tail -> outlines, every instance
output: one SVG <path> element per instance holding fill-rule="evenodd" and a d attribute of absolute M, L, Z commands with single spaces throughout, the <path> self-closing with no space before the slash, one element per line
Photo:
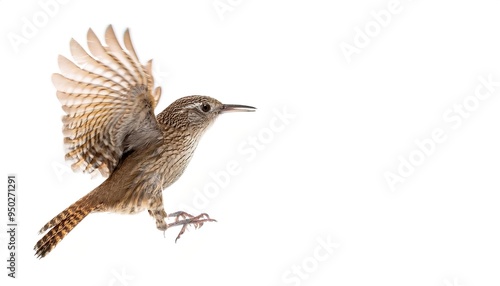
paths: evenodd
<path fill-rule="evenodd" d="M 38 258 L 42 258 L 48 254 L 74 227 L 96 208 L 96 206 L 89 205 L 84 199 L 84 197 L 67 208 L 51 220 L 40 230 L 40 234 L 48 230 L 49 230 L 35 245 L 34 249 Z"/>

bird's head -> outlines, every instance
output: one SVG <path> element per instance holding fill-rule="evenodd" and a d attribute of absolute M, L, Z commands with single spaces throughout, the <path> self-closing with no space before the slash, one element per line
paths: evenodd
<path fill-rule="evenodd" d="M 256 108 L 244 105 L 228 104 L 224 104 L 213 98 L 206 96 L 195 95 L 183 97 L 175 101 L 162 112 L 158 116 L 159 121 L 164 124 L 177 128 L 185 128 L 197 132 L 203 132 L 211 125 L 220 114 L 230 112 L 242 112 L 255 111 Z"/>

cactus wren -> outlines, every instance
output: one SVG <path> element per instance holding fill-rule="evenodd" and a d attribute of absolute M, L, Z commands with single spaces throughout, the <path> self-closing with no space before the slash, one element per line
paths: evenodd
<path fill-rule="evenodd" d="M 112 212 L 132 214 L 147 210 L 156 221 L 157 229 L 164 231 L 173 226 L 182 226 L 176 240 L 183 234 L 187 226 L 201 227 L 203 223 L 213 221 L 207 214 L 193 215 L 180 211 L 167 215 L 163 207 L 162 190 L 174 183 L 182 174 L 189 162 L 202 135 L 220 114 L 232 111 L 255 111 L 254 107 L 242 105 L 223 104 L 213 98 L 205 96 L 189 96 L 178 99 L 155 117 L 154 110 L 160 98 L 161 88 L 154 86 L 151 60 L 144 65 L 140 63 L 131 41 L 128 29 L 124 33 L 124 49 L 117 40 L 113 29 L 110 25 L 105 32 L 105 46 L 90 28 L 87 35 L 89 54 L 74 40 L 69 41 L 73 62 L 60 55 L 58 61 L 61 73 L 52 75 L 52 80 L 65 113 L 63 124 L 64 143 L 68 150 L 65 158 L 73 161 L 72 170 L 94 174 L 98 172 L 107 179 L 95 189 L 71 205 L 43 226 L 39 233 L 48 232 L 35 244 L 36 255 L 40 258 L 46 255 L 83 219 L 92 212 Z M 176 218 L 168 225 L 165 219 Z"/>

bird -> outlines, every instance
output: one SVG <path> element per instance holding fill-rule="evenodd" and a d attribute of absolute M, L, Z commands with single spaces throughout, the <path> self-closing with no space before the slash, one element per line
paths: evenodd
<path fill-rule="evenodd" d="M 164 232 L 171 227 L 178 226 L 182 227 L 175 241 L 179 239 L 189 225 L 199 228 L 205 223 L 216 221 L 205 213 L 195 216 L 182 211 L 167 214 L 164 208 L 162 191 L 177 181 L 187 167 L 202 136 L 220 114 L 231 112 L 243 112 L 256 111 L 255 107 L 236 104 L 224 104 L 210 96 L 194 95 L 179 98 L 155 116 L 154 110 L 161 98 L 161 86 L 155 86 L 151 60 L 141 64 L 133 46 L 128 27 L 123 34 L 123 49 L 111 24 L 105 29 L 104 45 L 90 28 L 87 33 L 88 53 L 74 38 L 69 42 L 73 62 L 60 54 L 58 58 L 60 73 L 54 73 L 51 78 L 64 113 L 62 120 L 66 160 L 70 160 L 72 171 L 87 173 L 93 176 L 101 174 L 105 179 L 101 184 L 61 212 L 43 226 L 39 233 L 45 235 L 34 245 L 35 257 L 43 258 L 79 223 L 89 214 L 99 212 L 110 212 L 126 214 L 134 214 L 147 210 L 154 220 L 158 229 Z M 168 218 L 174 218 L 173 222 L 167 223 Z"/>

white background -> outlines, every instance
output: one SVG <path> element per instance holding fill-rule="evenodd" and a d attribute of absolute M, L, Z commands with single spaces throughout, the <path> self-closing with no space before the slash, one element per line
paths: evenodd
<path fill-rule="evenodd" d="M 499 192 L 500 152 L 500 87 L 496 86 L 488 99 L 478 100 L 474 92 L 481 83 L 479 77 L 500 81 L 500 4 L 494 0 L 467 1 L 366 1 L 164 1 L 67 1 L 44 11 L 43 2 L 4 0 L 0 2 L 1 41 L 1 175 L 18 174 L 18 280 L 7 278 L 6 268 L 1 266 L 1 285 L 416 285 L 500 285 L 500 199 Z M 165 238 L 146 211 L 137 215 L 89 214 L 45 259 L 37 260 L 32 249 L 41 236 L 36 232 L 50 219 L 104 180 L 70 172 L 64 159 L 61 109 L 49 76 L 58 71 L 57 54 L 69 55 L 69 41 L 72 36 L 83 45 L 89 26 L 101 37 L 110 22 L 120 36 L 128 26 L 141 61 L 154 58 L 156 82 L 164 89 L 157 113 L 177 98 L 193 94 L 209 95 L 223 102 L 257 106 L 257 113 L 222 115 L 202 140 L 192 162 L 180 180 L 163 193 L 166 211 L 188 210 L 194 213 L 206 212 L 219 221 L 189 231 L 175 244 L 178 229 L 167 230 Z M 228 164 L 238 164 L 237 173 L 215 191 L 211 172 L 221 174 Z M 459 124 L 444 117 L 465 104 L 469 111 Z M 4 230 L 0 235 L 2 261 L 7 260 L 7 236 Z M 392 190 L 384 174 L 403 175 Z M 434 130 L 441 130 L 445 142 L 429 143 Z M 347 57 L 340 46 L 349 45 L 359 50 Z M 24 36 L 27 20 L 40 26 Z M 428 155 L 420 152 L 416 142 L 428 142 Z M 402 168 L 400 161 L 411 159 L 418 166 Z M 275 112 L 289 113 L 288 122 L 280 121 Z M 214 4 L 231 6 L 226 12 L 216 11 Z M 328 251 L 321 246 L 329 240 L 335 247 Z M 4 211 L 7 195 L 2 195 L 0 201 Z M 373 15 L 383 15 L 379 24 Z"/>

